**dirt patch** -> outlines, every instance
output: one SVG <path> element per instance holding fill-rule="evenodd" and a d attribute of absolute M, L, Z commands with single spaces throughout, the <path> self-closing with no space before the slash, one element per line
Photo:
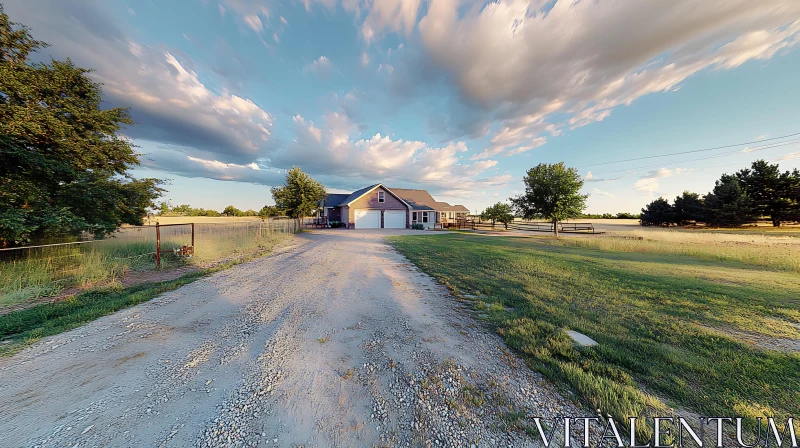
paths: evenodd
<path fill-rule="evenodd" d="M 705 325 L 699 325 L 700 327 L 713 332 L 730 336 L 739 341 L 754 346 L 765 349 L 780 351 L 786 353 L 800 353 L 800 340 L 795 339 L 771 337 L 760 334 L 753 333 L 727 327 L 713 327 Z"/>

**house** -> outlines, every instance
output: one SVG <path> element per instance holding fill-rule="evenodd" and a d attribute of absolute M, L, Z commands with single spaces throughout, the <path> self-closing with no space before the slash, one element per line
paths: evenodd
<path fill-rule="evenodd" d="M 445 202 L 437 202 L 426 190 L 390 188 L 378 183 L 358 190 L 349 194 L 329 194 L 320 204 L 319 217 L 325 217 L 327 222 L 341 221 L 351 228 L 363 229 L 368 228 L 408 228 L 415 224 L 421 224 L 428 228 L 449 226 L 459 219 L 465 219 L 469 210 L 462 205 L 451 205 Z"/>

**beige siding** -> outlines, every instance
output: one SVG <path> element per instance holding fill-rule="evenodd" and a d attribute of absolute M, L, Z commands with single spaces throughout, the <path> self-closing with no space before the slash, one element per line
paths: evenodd
<path fill-rule="evenodd" d="M 350 208 L 347 206 L 342 206 L 341 209 L 341 221 L 346 224 L 347 224 L 353 221 L 350 218 Z"/>
<path fill-rule="evenodd" d="M 394 210 L 407 210 L 407 206 L 382 187 L 378 187 L 350 204 L 347 214 L 348 218 L 348 222 L 354 222 L 354 209 L 360 209 Z M 383 191 L 384 193 L 385 202 L 379 202 L 379 191 Z M 343 220 L 345 213 L 344 211 L 345 207 L 342 207 Z M 408 227 L 408 214 L 406 219 Z"/>

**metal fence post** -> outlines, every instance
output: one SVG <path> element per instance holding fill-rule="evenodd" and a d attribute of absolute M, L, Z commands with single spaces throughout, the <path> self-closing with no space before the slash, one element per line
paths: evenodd
<path fill-rule="evenodd" d="M 192 249 L 194 252 L 195 240 L 195 223 L 191 223 L 191 243 Z"/>
<path fill-rule="evenodd" d="M 159 270 L 161 266 L 161 261 L 160 240 L 160 226 L 158 222 L 156 224 L 156 265 Z"/>

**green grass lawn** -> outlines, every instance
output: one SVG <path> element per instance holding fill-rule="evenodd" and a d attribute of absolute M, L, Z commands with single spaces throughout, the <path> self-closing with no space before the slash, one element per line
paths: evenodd
<path fill-rule="evenodd" d="M 511 347 L 523 355 L 532 367 L 573 390 L 588 404 L 625 422 L 629 416 L 661 414 L 674 407 L 709 415 L 757 417 L 800 415 L 800 354 L 764 349 L 730 335 L 748 332 L 755 338 L 800 339 L 800 274 L 782 269 L 756 266 L 730 260 L 721 261 L 676 254 L 612 250 L 567 245 L 549 238 L 492 237 L 457 234 L 395 237 L 391 241 L 394 247 L 427 273 L 438 278 L 461 296 L 478 295 L 475 303 Z M 572 329 L 590 336 L 600 344 L 593 347 L 577 347 L 563 330 Z"/>

